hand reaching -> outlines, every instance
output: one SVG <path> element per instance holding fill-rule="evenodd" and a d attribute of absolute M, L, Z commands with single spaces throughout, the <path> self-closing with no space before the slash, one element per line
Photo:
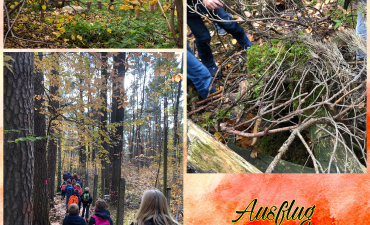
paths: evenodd
<path fill-rule="evenodd" d="M 217 9 L 221 9 L 219 8 L 224 6 L 223 5 L 219 0 L 203 0 L 204 5 L 209 9 L 212 10 Z"/>

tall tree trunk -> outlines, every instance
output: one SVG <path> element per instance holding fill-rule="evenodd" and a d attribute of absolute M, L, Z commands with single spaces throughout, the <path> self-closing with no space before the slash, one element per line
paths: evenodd
<path fill-rule="evenodd" d="M 3 224 L 8 224 L 27 225 L 32 224 L 33 200 L 33 185 L 34 163 L 34 143 L 30 141 L 20 141 L 16 143 L 9 143 L 8 140 L 15 140 L 21 137 L 26 137 L 32 135 L 34 110 L 33 105 L 33 96 L 34 98 L 33 84 L 34 52 L 26 52 L 18 53 L 4 53 L 10 56 L 16 61 L 9 61 L 12 72 L 4 66 L 3 70 L 4 74 L 3 80 L 4 84 L 4 103 L 3 101 L 4 112 L 3 116 L 4 130 L 16 130 L 20 132 L 4 132 L 3 152 L 4 171 L 4 184 L 6 184 L 6 194 L 3 195 L 4 206 L 3 210 Z"/>
<path fill-rule="evenodd" d="M 102 52 L 101 54 L 103 63 L 101 72 L 102 76 L 105 80 L 106 87 L 104 87 L 101 93 L 101 96 L 105 105 L 102 108 L 101 112 L 104 116 L 101 116 L 101 130 L 107 135 L 108 135 L 107 122 L 108 118 L 107 111 L 108 106 L 107 103 L 107 85 L 108 81 L 107 62 L 107 53 Z M 102 196 L 106 195 L 105 194 L 105 190 L 104 192 L 102 191 L 106 188 L 102 185 L 104 185 L 106 181 L 105 172 L 106 163 L 106 159 L 109 155 L 109 147 L 108 142 L 104 141 L 104 137 L 105 136 L 101 135 L 102 145 L 103 148 L 101 154 L 100 153 L 101 157 L 100 156 L 102 166 L 101 175 L 101 184 Z"/>
<path fill-rule="evenodd" d="M 122 122 L 124 121 L 124 109 L 123 105 L 124 89 L 125 67 L 123 63 L 126 57 L 126 53 L 119 53 L 114 59 L 114 63 L 121 63 L 117 67 L 117 71 L 118 77 L 117 82 L 114 82 L 115 86 L 114 84 L 112 99 L 112 118 L 115 117 L 115 122 L 121 125 L 117 127 L 115 134 L 113 136 L 113 142 L 116 143 L 113 148 L 112 167 L 112 176 L 111 195 L 111 199 L 114 203 L 117 199 L 118 189 L 119 188 L 118 184 L 120 179 L 121 161 L 121 154 L 123 146 L 123 126 Z M 118 105 L 118 102 L 119 98 L 122 104 Z"/>
<path fill-rule="evenodd" d="M 180 80 L 179 84 L 178 82 L 178 87 L 177 94 L 175 110 L 174 115 L 174 147 L 177 147 L 177 145 L 179 141 L 179 137 L 178 132 L 179 134 L 178 127 L 178 117 L 179 105 L 179 101 L 181 93 L 181 88 L 182 80 Z M 181 73 L 183 73 L 183 61 L 182 59 L 181 66 Z"/>
<path fill-rule="evenodd" d="M 178 26 L 179 34 L 178 42 L 177 44 L 179 48 L 183 48 L 183 15 L 183 1 L 179 0 L 175 0 L 175 4 L 177 15 Z"/>
<path fill-rule="evenodd" d="M 86 174 L 86 146 L 85 137 L 82 131 L 81 133 L 80 131 L 79 136 L 80 149 L 79 160 L 80 164 L 82 173 L 80 174 L 80 178 L 82 178 L 83 174 Z M 81 104 L 80 109 L 81 117 L 84 113 L 83 94 L 83 89 L 82 87 L 84 80 L 82 73 L 80 76 L 80 99 L 81 102 L 79 103 Z M 81 119 L 80 122 L 81 129 L 79 130 L 83 130 L 84 128 L 84 119 Z"/>
<path fill-rule="evenodd" d="M 139 157 L 142 153 L 143 155 L 143 147 L 142 143 L 140 129 L 141 131 L 141 126 L 140 124 L 137 128 L 137 139 L 136 145 L 138 149 L 138 153 L 137 154 Z M 142 93 L 141 106 L 140 113 L 137 119 L 141 119 L 144 106 L 144 97 L 145 89 L 144 91 L 145 86 L 146 70 L 146 65 L 144 61 L 145 66 L 144 79 L 142 89 Z M 141 161 L 140 161 L 141 166 L 143 166 L 143 162 Z"/>
<path fill-rule="evenodd" d="M 62 173 L 61 170 L 62 172 L 61 157 L 61 140 L 59 137 L 58 142 L 58 156 L 57 161 L 58 165 L 57 172 L 58 173 L 57 178 L 57 192 L 58 192 L 62 191 L 60 190 L 62 177 Z"/>
<path fill-rule="evenodd" d="M 58 139 L 54 138 L 48 141 L 47 153 L 47 162 L 48 170 L 47 168 L 48 178 L 48 190 L 49 202 L 51 203 L 51 207 L 54 207 L 54 201 L 55 179 L 56 164 L 57 150 L 57 140 Z M 57 116 L 57 111 L 59 108 L 59 100 L 54 100 L 54 96 L 57 97 L 59 96 L 59 84 L 54 83 L 50 85 L 50 96 L 51 102 L 48 103 L 51 107 L 50 112 L 52 112 L 49 122 L 50 131 L 49 131 L 48 135 L 57 133 L 55 120 Z M 51 79 L 56 81 L 59 74 L 59 68 L 55 68 L 52 72 Z M 59 59 L 57 54 L 54 55 L 57 61 L 57 67 L 59 67 Z"/>
<path fill-rule="evenodd" d="M 48 179 L 47 175 L 48 167 L 47 169 L 46 151 L 46 147 L 47 141 L 44 139 L 40 140 L 35 140 L 35 162 L 34 185 L 34 204 L 33 225 L 50 225 L 49 214 L 49 204 L 47 192 Z M 36 137 L 46 137 L 46 122 L 45 115 L 40 113 L 43 109 L 44 93 L 43 81 L 44 81 L 43 73 L 39 72 L 35 74 L 33 85 L 34 83 L 34 92 L 35 96 L 41 96 L 41 98 L 35 98 L 34 105 L 36 110 L 34 116 L 34 133 Z M 40 60 L 42 60 L 42 53 L 39 53 Z M 55 177 L 55 166 L 53 172 Z"/>
<path fill-rule="evenodd" d="M 167 179 L 167 159 L 168 147 L 167 149 L 168 142 L 167 138 L 168 128 L 168 119 L 167 100 L 167 94 L 165 94 L 164 103 L 164 143 L 163 148 L 164 146 L 163 153 L 163 158 L 164 156 L 163 165 L 163 193 L 166 197 Z"/>

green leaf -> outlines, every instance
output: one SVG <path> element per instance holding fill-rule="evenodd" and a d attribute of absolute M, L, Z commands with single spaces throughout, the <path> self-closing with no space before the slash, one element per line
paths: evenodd
<path fill-rule="evenodd" d="M 52 134 L 52 136 L 56 137 L 61 138 L 62 136 L 58 134 Z"/>
<path fill-rule="evenodd" d="M 340 26 L 342 22 L 339 20 L 332 20 L 337 23 L 335 24 L 334 29 L 336 29 Z"/>
<path fill-rule="evenodd" d="M 42 140 L 44 138 L 42 137 L 36 137 L 36 140 Z"/>

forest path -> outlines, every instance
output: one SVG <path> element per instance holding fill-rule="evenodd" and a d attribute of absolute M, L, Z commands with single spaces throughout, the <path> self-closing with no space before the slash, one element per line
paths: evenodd
<path fill-rule="evenodd" d="M 63 224 L 63 221 L 66 215 L 66 208 L 65 199 L 61 200 L 61 195 L 57 195 L 55 198 L 55 207 L 51 209 L 50 208 L 49 214 L 51 225 L 58 225 Z M 89 214 L 89 216 L 93 215 L 94 209 L 93 207 L 90 207 Z M 82 214 L 82 206 L 81 204 L 80 215 Z"/>

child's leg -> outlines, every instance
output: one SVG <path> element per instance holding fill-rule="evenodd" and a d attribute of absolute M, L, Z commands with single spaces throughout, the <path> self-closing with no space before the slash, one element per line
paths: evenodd
<path fill-rule="evenodd" d="M 89 217 L 89 205 L 87 205 L 86 208 L 86 217 L 84 218 L 88 219 Z"/>

